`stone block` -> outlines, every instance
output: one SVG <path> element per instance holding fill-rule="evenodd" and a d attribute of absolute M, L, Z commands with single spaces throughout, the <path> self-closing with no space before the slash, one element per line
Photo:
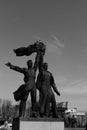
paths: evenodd
<path fill-rule="evenodd" d="M 59 119 L 52 119 L 46 118 L 42 119 L 44 118 L 38 118 L 40 119 L 36 118 L 38 119 L 32 118 L 28 120 L 18 118 L 20 119 L 18 120 L 19 119 L 14 119 L 13 124 L 12 130 L 64 130 L 64 122 L 62 121 L 57 120 Z"/>

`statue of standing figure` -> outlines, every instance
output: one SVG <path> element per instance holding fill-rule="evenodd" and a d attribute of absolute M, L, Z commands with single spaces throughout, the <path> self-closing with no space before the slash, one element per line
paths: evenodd
<path fill-rule="evenodd" d="M 40 54 L 39 65 L 39 73 L 37 79 L 36 85 L 38 90 L 39 90 L 40 94 L 40 116 L 42 117 L 44 116 L 49 117 L 50 115 L 50 104 L 51 102 L 52 110 L 53 117 L 57 118 L 58 116 L 56 106 L 56 102 L 54 94 L 52 90 L 53 87 L 53 89 L 58 96 L 60 96 L 60 94 L 58 90 L 57 89 L 56 85 L 54 81 L 54 78 L 51 72 L 48 71 L 48 63 L 44 63 L 43 60 L 43 56 L 44 55 Z"/>
<path fill-rule="evenodd" d="M 50 102 L 52 106 L 53 117 L 58 117 L 57 111 L 56 108 L 56 102 L 54 94 L 52 90 L 52 87 L 57 94 L 58 95 L 60 95 L 55 84 L 54 79 L 52 75 L 48 70 L 48 64 L 43 62 L 44 54 L 45 56 L 46 47 L 44 43 L 40 41 L 36 41 L 33 45 L 29 45 L 28 47 L 21 47 L 17 49 L 14 50 L 16 56 L 28 56 L 32 54 L 33 53 L 37 53 L 35 60 L 34 66 L 32 60 L 27 61 L 27 68 L 20 68 L 22 67 L 12 65 L 9 61 L 6 65 L 12 69 L 21 73 L 24 74 L 24 84 L 23 84 L 13 93 L 14 95 L 15 100 L 18 101 L 20 100 L 19 114 L 20 118 L 21 116 L 25 117 L 26 103 L 29 93 L 31 93 L 31 104 L 32 112 L 35 113 L 36 113 L 35 109 L 36 103 L 36 89 L 38 89 L 40 94 L 38 95 L 40 95 L 39 99 L 40 109 L 39 108 L 40 117 L 47 116 L 45 117 L 49 117 L 50 109 Z M 36 72 L 38 68 L 39 70 L 39 72 L 36 83 L 35 84 L 36 76 Z"/>
<path fill-rule="evenodd" d="M 34 65 L 33 64 L 32 60 L 28 60 L 27 63 L 27 68 L 20 68 L 22 67 L 12 65 L 9 61 L 6 65 L 12 69 L 23 74 L 24 76 L 24 84 L 23 84 L 19 87 L 17 91 L 14 92 L 14 97 L 16 101 L 17 101 L 21 100 L 19 110 L 19 115 L 20 117 L 25 115 L 26 103 L 29 93 L 31 94 L 31 105 L 32 103 L 31 107 L 32 105 L 31 109 L 32 107 L 32 112 L 35 112 L 36 96 L 36 85 L 35 83 L 36 73 L 38 62 L 38 54 L 37 54 Z"/>

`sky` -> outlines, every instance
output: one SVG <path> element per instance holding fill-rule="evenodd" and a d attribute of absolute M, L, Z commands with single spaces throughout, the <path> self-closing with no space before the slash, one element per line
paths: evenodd
<path fill-rule="evenodd" d="M 87 111 L 87 1 L 85 0 L 43 0 L 13 0 L 15 1 L 9 0 L 0 0 L 0 98 L 5 99 L 9 99 L 14 102 L 13 92 L 23 83 L 23 75 L 8 68 L 5 65 L 8 61 L 15 65 L 22 67 L 26 67 L 27 60 L 32 59 L 34 62 L 35 54 L 33 54 L 30 56 L 17 57 L 12 50 L 23 46 L 27 46 L 34 43 L 37 39 L 43 41 L 46 45 L 46 53 L 44 58 L 45 62 L 48 62 L 49 67 L 49 71 L 53 74 L 57 87 L 61 94 L 60 97 L 55 94 L 57 103 L 58 102 L 68 101 L 68 108 L 76 108 L 81 111 Z"/>

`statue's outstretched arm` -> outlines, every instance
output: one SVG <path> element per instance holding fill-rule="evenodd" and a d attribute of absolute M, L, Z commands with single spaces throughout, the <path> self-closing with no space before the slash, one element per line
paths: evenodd
<path fill-rule="evenodd" d="M 18 72 L 23 73 L 24 73 L 24 69 L 18 66 L 15 66 L 13 65 L 9 62 L 5 64 L 7 66 L 11 68 L 9 69 L 12 69 Z"/>

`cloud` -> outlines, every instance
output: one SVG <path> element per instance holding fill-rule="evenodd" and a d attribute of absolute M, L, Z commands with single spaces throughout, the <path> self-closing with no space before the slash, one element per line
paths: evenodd
<path fill-rule="evenodd" d="M 75 86 L 73 87 L 77 86 L 76 87 L 82 84 L 82 80 L 71 80 L 67 85 L 67 87 L 72 87 Z"/>
<path fill-rule="evenodd" d="M 44 41 L 44 43 L 47 47 L 47 53 L 54 53 L 55 54 L 56 53 L 60 55 L 63 54 L 63 50 L 62 49 L 64 48 L 64 44 L 62 43 L 61 42 L 56 36 L 52 34 L 49 38 L 49 35 L 48 38 L 44 38 L 38 34 L 36 35 L 34 35 L 33 38 L 37 40 L 41 40 L 43 43 Z"/>
<path fill-rule="evenodd" d="M 68 87 L 79 84 L 81 81 L 82 80 L 74 80 L 69 78 L 71 77 L 58 76 L 56 77 L 58 85 L 61 87 L 66 88 L 64 87 Z"/>
<path fill-rule="evenodd" d="M 63 87 L 66 86 L 67 82 L 69 82 L 68 78 L 63 76 L 55 76 L 55 80 L 59 87 Z"/>
<path fill-rule="evenodd" d="M 77 79 L 73 80 L 75 79 L 70 79 L 69 77 L 59 76 L 57 76 L 55 80 L 55 82 L 58 88 L 61 92 L 62 94 L 60 95 L 68 95 L 66 96 L 71 95 L 82 95 L 87 94 L 87 82 L 84 78 L 83 80 L 81 79 Z"/>
<path fill-rule="evenodd" d="M 87 94 L 87 81 L 79 80 L 76 81 L 76 80 L 72 82 L 66 85 L 68 86 L 62 89 L 62 93 L 69 95 L 80 95 Z"/>
<path fill-rule="evenodd" d="M 53 53 L 58 53 L 56 54 L 62 55 L 63 54 L 64 44 L 62 43 L 61 42 L 55 35 L 51 35 L 52 39 L 51 38 L 50 42 L 46 41 L 47 47 L 48 52 Z"/>
<path fill-rule="evenodd" d="M 62 43 L 61 42 L 56 36 L 52 34 L 51 36 L 52 40 L 49 41 L 51 42 L 46 41 L 46 42 L 48 46 L 48 52 L 55 53 L 60 54 L 58 55 L 62 55 L 63 54 L 64 44 Z"/>
<path fill-rule="evenodd" d="M 62 55 L 63 54 L 63 50 L 62 52 L 61 48 L 56 47 L 55 45 L 51 44 L 51 41 L 50 43 L 46 42 L 47 44 L 47 53 L 53 54 L 57 54 Z"/>
<path fill-rule="evenodd" d="M 60 40 L 54 35 L 51 35 L 51 36 L 53 39 L 53 44 L 59 48 L 64 48 L 64 44 L 62 44 Z"/>

